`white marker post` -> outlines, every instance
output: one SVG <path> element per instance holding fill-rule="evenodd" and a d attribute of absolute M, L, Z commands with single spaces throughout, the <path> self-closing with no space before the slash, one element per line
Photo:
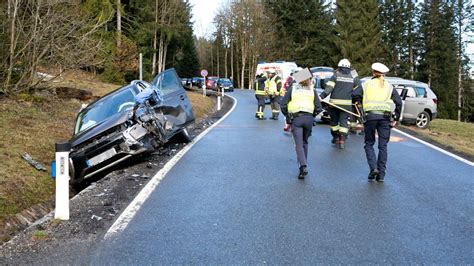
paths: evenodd
<path fill-rule="evenodd" d="M 221 97 L 219 93 L 218 92 L 217 103 L 217 111 L 220 111 L 221 109 Z"/>
<path fill-rule="evenodd" d="M 56 153 L 55 157 L 56 163 L 56 189 L 55 212 L 55 219 L 65 220 L 69 220 L 69 153 L 71 149 L 71 144 L 68 142 L 64 143 L 56 143 L 55 145 Z"/>
<path fill-rule="evenodd" d="M 203 95 L 205 98 L 206 94 L 206 85 L 204 85 L 206 84 L 202 85 Z"/>

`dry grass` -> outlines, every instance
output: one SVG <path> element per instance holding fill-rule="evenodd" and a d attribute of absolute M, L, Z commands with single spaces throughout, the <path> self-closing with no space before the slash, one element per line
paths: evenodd
<path fill-rule="evenodd" d="M 33 205 L 47 201 L 54 195 L 54 185 L 49 172 L 39 172 L 20 157 L 24 152 L 28 152 L 36 160 L 42 163 L 49 169 L 51 161 L 54 160 L 54 142 L 68 140 L 72 134 L 75 117 L 82 103 L 76 100 L 60 100 L 25 101 L 23 96 L 23 100 L 1 99 L 0 105 L 0 226 L 10 217 Z M 210 111 L 213 105 L 211 99 L 192 92 L 188 92 L 193 108 L 196 120 Z M 88 84 L 88 88 L 96 95 L 103 95 L 120 86 L 100 83 L 91 81 L 81 82 L 74 81 L 75 84 Z"/>
<path fill-rule="evenodd" d="M 454 120 L 438 119 L 433 120 L 428 129 L 425 130 L 417 128 L 414 126 L 409 126 L 408 128 L 415 131 L 419 134 L 425 137 L 452 148 L 453 150 L 461 152 L 470 156 L 474 158 L 474 123 L 469 123 L 459 122 Z"/>
<path fill-rule="evenodd" d="M 187 94 L 190 99 L 191 102 L 193 107 L 193 112 L 196 120 L 200 119 L 201 118 L 211 110 L 213 106 L 213 102 L 209 97 L 205 97 L 201 94 L 196 92 L 188 91 L 187 90 Z"/>
<path fill-rule="evenodd" d="M 0 150 L 0 223 L 6 218 L 26 208 L 49 199 L 54 192 L 54 184 L 48 172 L 37 171 L 20 157 L 24 152 L 28 152 L 35 159 L 49 167 L 51 162 L 54 158 L 54 142 L 70 139 L 75 116 L 81 105 L 80 101 L 68 101 L 60 102 L 56 101 L 35 103 L 5 99 L 0 101 Z"/>

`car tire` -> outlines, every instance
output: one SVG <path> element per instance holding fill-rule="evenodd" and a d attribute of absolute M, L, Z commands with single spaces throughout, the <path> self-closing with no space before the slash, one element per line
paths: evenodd
<path fill-rule="evenodd" d="M 176 140 L 177 140 L 182 143 L 188 143 L 192 141 L 192 138 L 187 129 L 188 128 L 185 128 L 180 131 L 180 132 L 176 134 Z"/>
<path fill-rule="evenodd" d="M 429 126 L 431 117 L 430 116 L 426 111 L 424 111 L 419 114 L 418 115 L 415 122 L 416 127 L 423 129 L 425 129 Z"/>

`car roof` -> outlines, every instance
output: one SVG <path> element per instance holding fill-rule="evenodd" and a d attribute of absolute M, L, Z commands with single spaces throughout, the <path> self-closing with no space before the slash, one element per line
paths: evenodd
<path fill-rule="evenodd" d="M 428 84 L 418 81 L 406 79 L 398 77 L 385 77 L 386 80 L 393 84 L 398 85 L 412 85 L 417 86 L 415 85 L 429 87 Z M 372 78 L 373 77 L 365 77 L 360 80 L 364 82 Z"/>

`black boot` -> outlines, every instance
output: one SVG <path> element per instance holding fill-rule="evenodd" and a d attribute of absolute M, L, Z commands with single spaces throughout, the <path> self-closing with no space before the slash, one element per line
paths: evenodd
<path fill-rule="evenodd" d="M 376 177 L 377 179 L 379 175 L 379 171 L 376 169 L 372 170 L 371 170 L 368 176 L 368 180 L 369 182 L 373 182 Z"/>
<path fill-rule="evenodd" d="M 339 149 L 343 149 L 345 148 L 345 144 L 346 136 L 343 134 L 341 134 L 339 138 L 339 140 L 338 145 Z"/>
<path fill-rule="evenodd" d="M 339 141 L 339 133 L 336 131 L 331 131 L 331 134 L 333 137 L 331 141 L 332 144 L 337 144 Z"/>
<path fill-rule="evenodd" d="M 300 166 L 299 170 L 300 170 L 299 174 L 298 179 L 304 179 L 305 177 L 308 173 L 307 166 L 305 165 L 301 166 Z"/>
<path fill-rule="evenodd" d="M 384 174 L 380 174 L 380 172 L 376 177 L 376 181 L 380 182 L 384 182 Z"/>

